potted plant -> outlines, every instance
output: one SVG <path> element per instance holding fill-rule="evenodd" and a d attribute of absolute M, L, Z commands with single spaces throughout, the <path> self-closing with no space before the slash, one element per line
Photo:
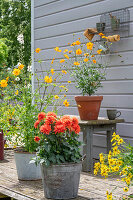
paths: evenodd
<path fill-rule="evenodd" d="M 67 71 L 70 71 L 71 74 L 74 78 L 75 84 L 77 88 L 81 91 L 82 95 L 83 96 L 76 96 L 75 99 L 77 103 L 79 113 L 81 120 L 96 120 L 98 117 L 99 112 L 101 103 L 103 96 L 93 96 L 96 92 L 102 85 L 101 81 L 106 79 L 105 78 L 105 73 L 106 65 L 101 64 L 100 55 L 102 51 L 102 49 L 98 49 L 98 47 L 91 42 L 81 44 L 80 40 L 76 40 L 78 41 L 72 43 L 71 46 L 71 51 L 67 51 L 69 50 L 67 49 L 63 52 L 67 52 L 70 53 L 70 59 L 66 53 L 64 55 L 67 59 L 68 61 L 69 59 L 68 64 L 65 62 L 63 62 L 63 66 L 67 68 Z M 101 33 L 99 33 L 99 35 L 106 39 L 106 37 Z M 71 70 L 70 70 L 70 66 L 71 66 Z"/>
<path fill-rule="evenodd" d="M 80 128 L 78 124 L 77 118 L 68 116 L 64 116 L 60 118 L 56 116 L 56 114 L 52 112 L 48 112 L 47 114 L 41 113 L 38 115 L 39 119 L 35 122 L 34 126 L 37 130 L 38 136 L 34 137 L 37 142 L 39 141 L 39 146 L 37 151 L 36 158 L 32 162 L 36 162 L 36 164 L 40 163 L 41 165 L 42 178 L 44 189 L 44 193 L 46 198 L 57 199 L 68 199 L 77 197 L 79 183 L 81 167 L 82 165 L 81 160 L 80 147 L 81 143 L 82 142 L 78 141 Z"/>

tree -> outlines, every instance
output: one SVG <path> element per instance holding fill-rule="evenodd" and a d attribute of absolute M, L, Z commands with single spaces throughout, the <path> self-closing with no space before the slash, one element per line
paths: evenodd
<path fill-rule="evenodd" d="M 15 65 L 19 62 L 23 63 L 25 66 L 25 71 L 27 71 L 27 67 L 30 63 L 31 49 L 31 1 L 29 0 L 0 0 L 0 6 L 1 4 L 0 11 L 0 38 L 6 38 L 7 40 L 6 44 L 9 48 L 8 55 L 7 63 L 8 61 L 8 67 L 14 66 Z"/>

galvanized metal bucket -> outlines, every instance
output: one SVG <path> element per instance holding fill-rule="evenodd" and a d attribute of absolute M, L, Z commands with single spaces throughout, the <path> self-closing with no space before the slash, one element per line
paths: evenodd
<path fill-rule="evenodd" d="M 45 167 L 45 165 L 41 164 L 42 179 L 44 191 L 44 194 L 46 198 L 55 199 L 67 199 L 76 198 L 78 194 L 78 190 L 80 177 L 80 173 L 82 168 L 82 163 L 67 163 L 69 164 L 53 165 L 49 167 Z"/>
<path fill-rule="evenodd" d="M 18 177 L 19 180 L 40 180 L 41 178 L 41 170 L 39 165 L 37 166 L 36 167 L 35 163 L 30 163 L 29 165 L 30 160 L 34 157 L 35 157 L 35 153 L 21 152 L 16 152 L 18 151 L 14 152 L 14 154 L 16 165 Z"/>

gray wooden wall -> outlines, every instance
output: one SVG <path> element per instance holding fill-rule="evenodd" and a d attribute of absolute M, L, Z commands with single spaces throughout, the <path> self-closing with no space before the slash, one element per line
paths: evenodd
<path fill-rule="evenodd" d="M 130 12 L 130 27 L 129 36 L 121 38 L 121 41 L 117 43 L 113 46 L 114 51 L 118 52 L 107 56 L 110 61 L 110 65 L 107 71 L 107 80 L 103 82 L 103 88 L 99 89 L 97 93 L 99 95 L 103 95 L 104 98 L 102 104 L 100 116 L 106 117 L 106 109 L 112 108 L 116 108 L 121 111 L 122 115 L 120 116 L 125 119 L 125 123 L 117 125 L 117 131 L 121 136 L 130 141 L 133 142 L 133 0 L 32 0 L 32 51 L 37 48 L 42 48 L 38 58 L 43 61 L 42 63 L 44 72 L 49 65 L 54 54 L 53 48 L 57 46 L 64 48 L 67 48 L 69 42 L 73 42 L 73 32 L 77 37 L 83 38 L 83 31 L 87 28 L 91 27 L 95 27 L 96 23 L 100 21 L 100 15 L 106 12 L 109 12 L 124 8 L 128 8 Z M 94 134 L 94 157 L 97 157 L 98 153 L 102 151 L 106 153 L 106 135 L 101 133 L 102 134 Z M 71 104 L 69 108 L 64 110 L 64 113 L 69 114 L 78 114 L 77 109 L 75 103 L 71 100 L 80 92 L 76 90 L 73 83 L 68 91 L 67 98 Z M 37 62 L 34 62 L 34 68 L 35 72 L 40 73 L 42 71 Z M 57 55 L 55 63 L 58 62 L 61 57 Z M 66 83 L 69 78 L 67 76 Z M 35 79 L 34 84 L 35 86 Z"/>

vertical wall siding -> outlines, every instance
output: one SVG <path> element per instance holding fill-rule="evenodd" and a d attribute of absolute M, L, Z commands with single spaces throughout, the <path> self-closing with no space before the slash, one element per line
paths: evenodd
<path fill-rule="evenodd" d="M 113 45 L 112 54 L 106 56 L 110 61 L 110 65 L 107 70 L 107 80 L 103 82 L 103 88 L 100 88 L 97 93 L 104 96 L 100 113 L 100 116 L 106 117 L 106 108 L 116 108 L 121 111 L 122 115 L 120 116 L 125 119 L 125 123 L 117 125 L 117 131 L 121 136 L 129 141 L 133 142 L 133 0 L 85 0 L 87 1 L 77 0 L 34 0 L 34 49 L 39 47 L 42 50 L 38 58 L 42 60 L 43 71 L 46 71 L 53 56 L 53 47 L 58 46 L 64 48 L 68 48 L 68 42 L 73 42 L 73 33 L 75 33 L 75 37 L 84 38 L 83 31 L 87 28 L 96 26 L 96 23 L 100 21 L 100 15 L 106 12 L 110 12 L 124 8 L 128 8 L 130 12 L 130 25 L 129 36 L 121 38 L 120 42 Z M 103 133 L 99 134 L 94 134 L 94 157 L 96 157 L 100 151 L 106 152 L 106 135 Z M 75 88 L 74 84 L 71 84 L 68 91 L 67 98 L 70 102 L 71 106 L 67 110 L 63 109 L 65 114 L 77 114 L 77 109 L 74 101 L 73 100 L 75 95 L 79 94 L 79 91 Z M 42 70 L 37 62 L 34 62 L 34 70 L 39 74 Z M 71 78 L 66 75 L 66 78 L 60 81 L 66 82 Z M 58 56 L 55 62 L 57 62 L 62 57 Z M 58 63 L 56 66 L 58 71 Z M 36 85 L 35 81 L 34 83 L 35 87 Z"/>

